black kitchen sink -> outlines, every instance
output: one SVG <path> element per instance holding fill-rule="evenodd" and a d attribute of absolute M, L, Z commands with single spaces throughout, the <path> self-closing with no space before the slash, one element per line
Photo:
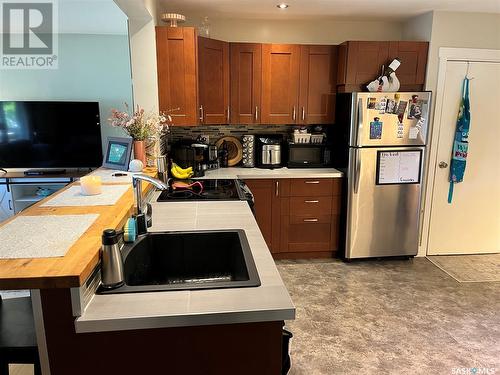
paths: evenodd
<path fill-rule="evenodd" d="M 132 244 L 125 245 L 122 251 L 124 263 L 125 284 L 112 290 L 101 288 L 96 293 L 103 294 L 179 290 L 190 290 L 223 288 L 260 287 L 260 280 L 251 253 L 246 236 L 243 230 L 215 230 L 208 231 L 159 232 L 145 234 Z"/>

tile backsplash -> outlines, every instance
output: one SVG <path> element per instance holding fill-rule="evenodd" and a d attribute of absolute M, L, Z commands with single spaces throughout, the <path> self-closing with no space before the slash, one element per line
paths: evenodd
<path fill-rule="evenodd" d="M 268 133 L 279 134 L 288 134 L 292 133 L 295 126 L 289 125 L 216 125 L 212 126 L 200 126 L 184 127 L 174 126 L 170 128 L 169 141 L 170 145 L 178 140 L 188 138 L 196 139 L 201 134 L 209 136 L 209 143 L 214 144 L 220 137 L 232 135 L 239 138 L 246 134 L 264 134 Z"/>

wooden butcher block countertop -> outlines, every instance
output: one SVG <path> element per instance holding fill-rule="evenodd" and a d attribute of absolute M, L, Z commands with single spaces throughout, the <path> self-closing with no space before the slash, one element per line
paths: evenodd
<path fill-rule="evenodd" d="M 0 227 L 18 216 L 68 215 L 85 214 L 96 214 L 100 215 L 84 234 L 74 243 L 64 257 L 37 258 L 0 259 L 0 290 L 15 289 L 71 288 L 82 285 L 99 262 L 102 230 L 109 228 L 121 228 L 133 212 L 134 200 L 132 186 L 122 196 L 115 205 L 99 206 L 64 207 L 40 207 L 44 203 L 76 183 L 72 183 L 60 191 L 28 208 L 12 218 L 0 224 Z M 151 176 L 156 176 L 156 169 L 148 168 L 143 172 Z M 143 183 L 143 191 L 150 188 L 150 183 Z"/>

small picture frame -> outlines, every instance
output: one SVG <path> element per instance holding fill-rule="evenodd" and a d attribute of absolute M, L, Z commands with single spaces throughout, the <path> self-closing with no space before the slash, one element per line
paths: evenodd
<path fill-rule="evenodd" d="M 103 167 L 112 169 L 128 171 L 132 150 L 132 144 L 133 140 L 132 138 L 116 137 L 107 137 L 106 150 L 104 154 Z"/>

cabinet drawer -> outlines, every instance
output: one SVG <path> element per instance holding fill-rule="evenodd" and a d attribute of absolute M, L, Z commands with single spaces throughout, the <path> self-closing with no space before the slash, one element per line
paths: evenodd
<path fill-rule="evenodd" d="M 332 195 L 333 191 L 333 179 L 292 179 L 290 185 L 290 196 L 328 196 Z"/>
<path fill-rule="evenodd" d="M 306 226 L 311 226 L 319 224 L 330 224 L 331 222 L 331 216 L 332 215 L 329 214 L 325 215 L 314 215 L 316 216 L 308 215 L 291 215 L 289 218 L 289 224 L 292 225 L 296 225 L 300 224 Z"/>
<path fill-rule="evenodd" d="M 309 196 L 305 197 L 290 197 L 290 215 L 306 216 L 329 215 L 332 211 L 332 196 L 326 197 Z"/>
<path fill-rule="evenodd" d="M 331 251 L 331 224 L 323 222 L 309 223 L 302 222 L 295 224 L 291 223 L 288 227 L 288 241 L 286 251 L 290 252 L 319 251 Z"/>

